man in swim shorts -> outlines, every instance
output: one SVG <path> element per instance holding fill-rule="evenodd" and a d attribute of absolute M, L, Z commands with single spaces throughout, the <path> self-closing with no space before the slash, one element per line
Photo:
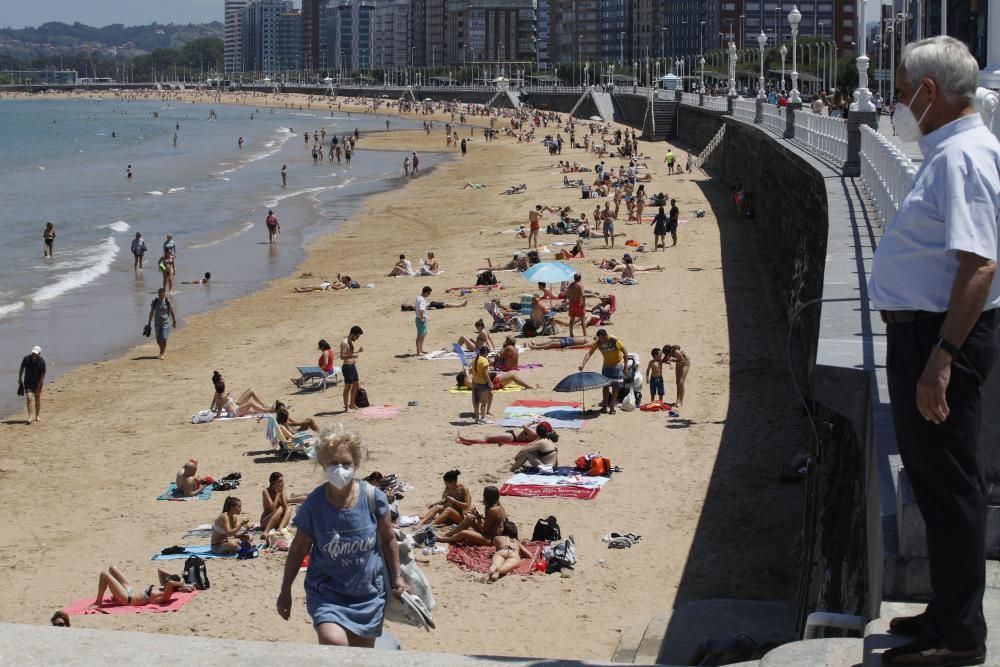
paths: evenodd
<path fill-rule="evenodd" d="M 611 414 L 615 414 L 616 397 L 619 389 L 624 381 L 624 362 L 627 357 L 627 352 L 623 344 L 616 338 L 608 335 L 606 329 L 599 329 L 596 335 L 596 339 L 586 354 L 579 368 L 581 372 L 595 351 L 600 350 L 603 359 L 602 368 L 602 375 L 610 380 L 610 384 L 603 388 L 603 398 L 601 406 L 601 413 L 606 411 Z"/>
<path fill-rule="evenodd" d="M 359 386 L 359 376 L 356 363 L 359 354 L 363 351 L 362 347 L 355 348 L 354 344 L 364 333 L 360 326 L 354 325 L 350 330 L 349 335 L 340 342 L 340 352 L 344 382 L 343 398 L 344 404 L 344 411 L 357 410 L 356 397 Z"/>
<path fill-rule="evenodd" d="M 567 291 L 569 323 L 569 337 L 573 338 L 574 323 L 578 320 L 582 328 L 582 335 L 586 337 L 586 306 L 585 293 L 582 283 L 582 278 L 581 274 L 575 273 L 573 282 L 568 287 Z"/>
<path fill-rule="evenodd" d="M 428 305 L 428 298 L 432 292 L 431 286 L 423 286 L 421 294 L 416 297 L 414 308 L 415 313 L 416 337 L 416 351 L 417 355 L 424 355 L 423 345 L 428 329 L 428 319 L 427 315 Z"/>

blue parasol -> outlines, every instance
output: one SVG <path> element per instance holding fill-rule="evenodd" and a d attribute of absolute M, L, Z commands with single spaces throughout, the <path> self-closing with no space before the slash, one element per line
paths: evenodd
<path fill-rule="evenodd" d="M 582 399 L 583 409 L 585 413 L 587 412 L 585 398 L 585 391 L 589 389 L 599 389 L 611 384 L 611 380 L 600 373 L 592 372 L 576 372 L 564 378 L 554 387 L 554 391 L 563 393 L 567 393 L 581 391 L 583 395 Z"/>
<path fill-rule="evenodd" d="M 572 281 L 577 270 L 572 267 L 562 262 L 556 261 L 545 261 L 534 265 L 522 273 L 521 276 L 530 282 L 539 283 L 537 282 L 551 283 L 567 281 Z"/>

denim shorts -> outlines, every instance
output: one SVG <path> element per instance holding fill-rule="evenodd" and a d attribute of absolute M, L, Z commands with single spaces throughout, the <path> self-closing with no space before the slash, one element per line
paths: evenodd
<path fill-rule="evenodd" d="M 662 376 L 660 377 L 651 377 L 648 385 L 651 398 L 658 395 L 662 398 L 664 395 L 664 380 Z"/>
<path fill-rule="evenodd" d="M 359 376 L 357 368 L 355 364 L 348 365 L 343 365 L 341 370 L 345 384 L 357 384 L 359 381 Z"/>
<path fill-rule="evenodd" d="M 623 384 L 624 376 L 624 364 L 619 364 L 615 366 L 602 367 L 602 374 L 603 376 L 612 380 L 612 384 L 617 385 Z"/>
<path fill-rule="evenodd" d="M 488 384 L 473 384 L 473 397 L 476 402 L 482 400 L 484 394 L 487 394 L 492 391 L 492 385 Z"/>

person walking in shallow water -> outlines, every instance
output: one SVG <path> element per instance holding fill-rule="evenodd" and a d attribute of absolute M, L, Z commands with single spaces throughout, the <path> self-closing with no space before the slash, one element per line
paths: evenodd
<path fill-rule="evenodd" d="M 281 169 L 281 173 L 282 187 L 287 187 L 287 165 L 283 164 Z"/>
<path fill-rule="evenodd" d="M 280 226 L 274 213 L 273 210 L 269 210 L 266 220 L 266 225 L 268 233 L 268 243 L 271 244 L 276 243 L 276 237 L 280 230 Z"/>
<path fill-rule="evenodd" d="M 53 223 L 47 222 L 43 234 L 43 257 L 52 258 L 54 240 L 56 236 Z"/>
<path fill-rule="evenodd" d="M 152 301 L 147 323 L 148 327 L 155 323 L 154 331 L 156 340 L 159 347 L 159 359 L 163 359 L 167 345 L 167 341 L 172 327 L 176 329 L 176 314 L 165 290 L 162 288 L 158 290 L 157 297 Z"/>
<path fill-rule="evenodd" d="M 131 251 L 134 257 L 134 270 L 141 270 L 143 267 L 143 259 L 147 249 L 147 247 L 142 237 L 140 232 L 137 232 L 131 244 Z"/>

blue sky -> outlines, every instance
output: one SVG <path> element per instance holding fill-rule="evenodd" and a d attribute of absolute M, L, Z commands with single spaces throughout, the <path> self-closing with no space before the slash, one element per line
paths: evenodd
<path fill-rule="evenodd" d="M 123 23 L 127 25 L 147 24 L 155 21 L 161 23 L 198 23 L 222 19 L 223 9 L 223 0 L 54 0 L 30 1 L 6 0 L 0 3 L 3 7 L 0 17 L 0 27 L 17 27 L 36 26 L 49 21 L 79 22 L 95 26 L 102 26 L 113 23 Z"/>

